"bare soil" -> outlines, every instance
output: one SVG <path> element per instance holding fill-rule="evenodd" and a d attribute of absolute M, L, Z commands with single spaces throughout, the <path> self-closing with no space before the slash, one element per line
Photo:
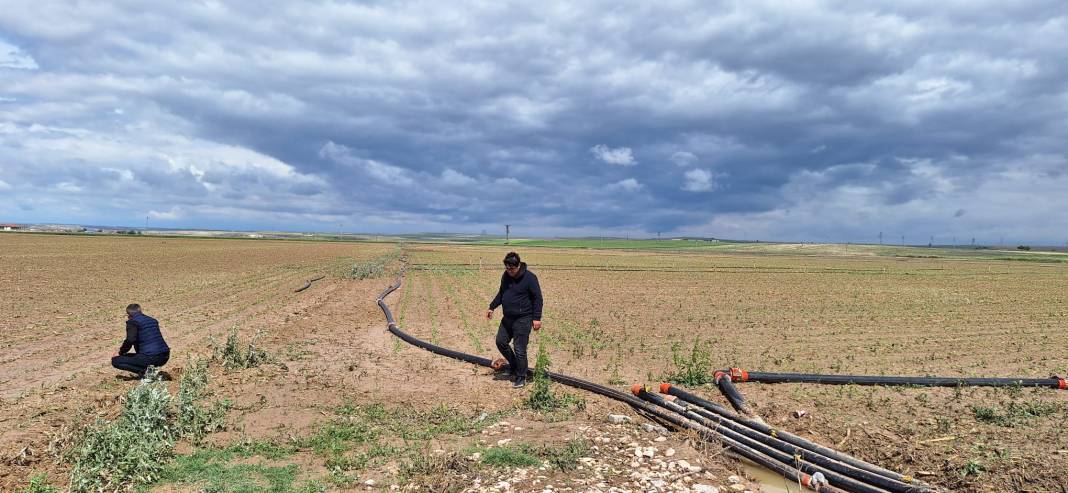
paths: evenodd
<path fill-rule="evenodd" d="M 507 424 L 493 427 L 478 438 L 490 446 L 503 439 L 534 443 L 583 436 L 599 446 L 590 459 L 606 466 L 594 475 L 592 466 L 566 474 L 488 470 L 466 479 L 474 489 L 490 489 L 504 480 L 513 491 L 540 491 L 545 487 L 658 489 L 632 477 L 633 447 L 656 447 L 702 468 L 700 476 L 671 473 L 665 483 L 702 481 L 729 490 L 731 475 L 741 476 L 742 488 L 754 489 L 737 460 L 676 435 L 663 438 L 641 430 L 628 407 L 590 395 L 586 409 L 563 421 L 548 421 L 522 407 L 526 393 L 494 380 L 488 371 L 399 344 L 387 331 L 375 298 L 392 279 L 350 280 L 341 275 L 352 262 L 390 251 L 394 245 L 274 241 L 92 237 L 0 234 L 0 282 L 10 287 L 0 303 L 0 490 L 18 490 L 40 470 L 61 485 L 66 466 L 56 463 L 54 451 L 71 432 L 92 419 L 117 413 L 120 396 L 137 382 L 120 378 L 107 361 L 122 340 L 124 305 L 137 301 L 160 320 L 173 351 L 167 370 L 176 371 L 193 355 L 207 355 L 210 338 L 222 339 L 233 324 L 245 335 L 263 332 L 261 343 L 280 363 L 232 373 L 213 371 L 212 391 L 233 400 L 229 429 L 208 438 L 219 445 L 250 438 L 284 439 L 306 435 L 337 406 L 352 401 L 427 409 L 446 404 L 460 413 L 508 412 Z M 810 256 L 530 249 L 520 252 L 540 278 L 546 298 L 545 328 L 532 339 L 531 358 L 543 344 L 558 371 L 623 388 L 635 383 L 654 383 L 676 370 L 672 356 L 688 355 L 696 339 L 709 342 L 712 368 L 737 366 L 751 370 L 873 374 L 1043 377 L 1068 371 L 1068 264 L 847 256 Z M 769 423 L 873 462 L 957 491 L 1059 491 L 1068 480 L 1061 463 L 1068 458 L 1068 438 L 1058 431 L 1068 419 L 1068 392 L 1045 389 L 941 389 L 739 384 L 752 405 Z M 505 248 L 412 244 L 404 287 L 387 299 L 404 330 L 452 348 L 492 357 L 497 320 L 484 319 L 486 305 L 496 290 Z M 998 423 L 980 419 L 976 408 L 993 408 L 1002 414 L 1025 405 L 1049 405 L 1053 412 Z M 299 453 L 293 458 L 310 478 L 326 473 L 321 458 Z M 384 489 L 395 476 L 395 463 L 360 474 Z M 606 413 L 631 415 L 636 422 L 619 426 L 604 422 Z M 327 274 L 305 292 L 294 293 L 306 280 Z M 441 443 L 442 449 L 461 450 L 465 443 Z M 695 389 L 716 400 L 712 389 Z"/>

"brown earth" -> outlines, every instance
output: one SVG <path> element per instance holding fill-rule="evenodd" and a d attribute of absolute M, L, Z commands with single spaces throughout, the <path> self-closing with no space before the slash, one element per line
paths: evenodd
<path fill-rule="evenodd" d="M 60 480 L 66 466 L 54 464 L 48 444 L 94 417 L 115 414 L 119 396 L 136 383 L 118 379 L 106 360 L 122 340 L 123 306 L 135 300 L 160 321 L 175 352 L 168 369 L 180 368 L 191 354 L 208 354 L 208 337 L 222 338 L 235 323 L 245 335 L 263 331 L 262 344 L 282 363 L 231 373 L 213 370 L 213 391 L 234 401 L 229 430 L 209 437 L 219 445 L 247 438 L 283 439 L 305 435 L 341 404 L 355 400 L 425 410 L 445 403 L 460 413 L 509 412 L 506 422 L 478 436 L 492 446 L 501 436 L 534 444 L 579 435 L 604 445 L 589 458 L 605 468 L 588 467 L 568 475 L 487 471 L 465 480 L 481 489 L 509 480 L 513 490 L 540 491 L 546 483 L 586 488 L 656 489 L 633 478 L 633 448 L 655 446 L 701 467 L 708 477 L 671 472 L 665 484 L 695 479 L 729 489 L 728 475 L 746 476 L 737 461 L 673 435 L 660 441 L 635 425 L 606 425 L 606 413 L 634 415 L 624 406 L 589 395 L 587 409 L 562 422 L 548 422 L 521 406 L 526 391 L 516 392 L 484 370 L 401 345 L 387 332 L 374 299 L 390 279 L 348 280 L 339 275 L 355 259 L 367 259 L 392 249 L 393 245 L 269 241 L 51 236 L 0 234 L 0 281 L 15 288 L 0 303 L 7 317 L 0 321 L 0 490 L 24 488 L 28 477 L 41 470 Z M 738 366 L 751 370 L 875 374 L 1044 377 L 1068 370 L 1068 343 L 1066 339 L 1068 264 L 866 257 L 769 256 L 533 249 L 520 252 L 541 279 L 546 298 L 545 328 L 532 339 L 531 356 L 544 344 L 557 371 L 624 388 L 633 383 L 654 383 L 675 370 L 673 356 L 689 356 L 696 339 L 707 341 L 712 367 Z M 1068 393 L 1044 389 L 932 389 L 740 384 L 754 409 L 772 424 L 859 457 L 959 491 L 1058 491 L 1068 480 L 1059 463 L 1068 458 L 1068 440 L 1058 430 L 1068 419 Z M 502 248 L 413 244 L 408 248 L 410 269 L 403 288 L 387 299 L 402 327 L 414 335 L 459 350 L 493 357 L 496 322 L 484 319 L 485 307 L 499 282 Z M 1048 405 L 1051 412 L 1000 423 L 978 419 L 977 407 L 1002 413 L 1025 405 Z M 321 458 L 305 452 L 292 457 L 310 478 L 325 474 Z M 390 484 L 394 464 L 361 473 L 380 487 Z M 329 276 L 300 294 L 292 291 L 322 273 Z M 461 439 L 442 449 L 462 450 Z"/>

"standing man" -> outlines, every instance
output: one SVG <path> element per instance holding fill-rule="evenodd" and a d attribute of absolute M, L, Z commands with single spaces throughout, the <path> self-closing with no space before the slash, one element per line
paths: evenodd
<path fill-rule="evenodd" d="M 140 304 L 129 304 L 126 309 L 128 319 L 126 323 L 126 337 L 117 353 L 112 359 L 112 364 L 115 368 L 132 372 L 142 378 L 149 366 L 162 367 L 169 359 L 170 350 L 161 333 L 157 320 L 142 313 Z M 136 353 L 128 353 L 132 347 Z"/>
<path fill-rule="evenodd" d="M 527 264 L 520 261 L 519 255 L 514 252 L 509 252 L 504 259 L 505 273 L 503 273 L 499 290 L 496 296 L 490 304 L 486 315 L 486 319 L 492 319 L 494 308 L 503 305 L 503 317 L 496 336 L 496 346 L 508 362 L 511 374 L 514 380 L 513 388 L 522 388 L 525 384 L 528 366 L 527 348 L 531 331 L 540 330 L 543 304 L 543 300 L 537 275 L 527 270 Z"/>

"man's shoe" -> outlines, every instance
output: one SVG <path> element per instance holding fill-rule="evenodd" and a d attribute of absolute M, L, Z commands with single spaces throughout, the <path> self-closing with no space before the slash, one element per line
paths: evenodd
<path fill-rule="evenodd" d="M 525 385 L 525 377 L 517 377 L 513 383 L 513 388 L 520 389 L 518 388 L 523 388 Z"/>
<path fill-rule="evenodd" d="M 499 371 L 494 373 L 493 379 L 497 381 L 504 381 L 502 380 L 515 381 L 515 376 L 511 372 Z"/>

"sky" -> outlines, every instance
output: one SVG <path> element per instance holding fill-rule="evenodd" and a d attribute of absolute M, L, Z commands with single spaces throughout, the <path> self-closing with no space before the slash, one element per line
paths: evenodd
<path fill-rule="evenodd" d="M 398 233 L 434 232 L 502 234 L 509 223 L 515 236 L 692 236 L 771 241 L 849 242 L 892 243 L 1068 244 L 1068 5 L 1060 0 L 835 1 L 459 2 L 64 2 L 7 0 L 0 12 L 0 222 L 91 224 L 181 228 Z"/>

